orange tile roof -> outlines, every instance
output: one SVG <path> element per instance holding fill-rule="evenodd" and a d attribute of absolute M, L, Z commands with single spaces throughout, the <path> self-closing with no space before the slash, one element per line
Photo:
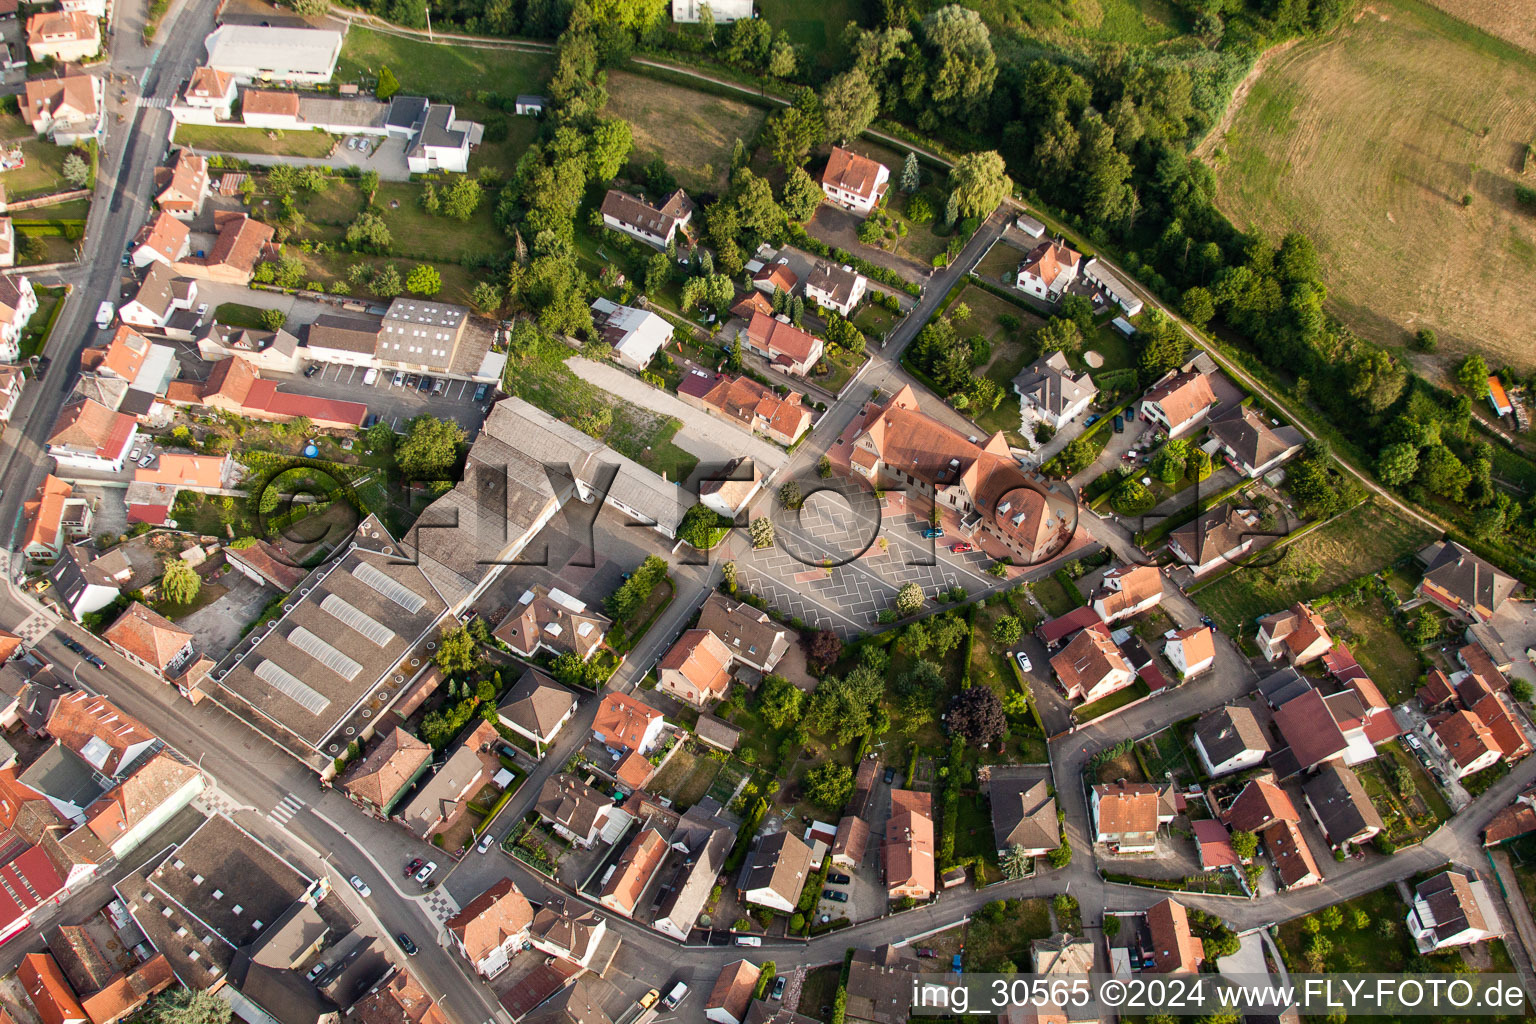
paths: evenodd
<path fill-rule="evenodd" d="M 247 274 L 252 273 L 265 248 L 274 237 L 274 228 L 245 215 L 226 218 L 220 227 L 217 238 L 207 260 L 210 265 L 226 265 Z"/>
<path fill-rule="evenodd" d="M 1162 410 L 1172 428 L 1176 430 L 1216 403 L 1209 377 L 1204 374 L 1193 371 L 1186 371 L 1174 375 L 1165 382 L 1154 387 L 1145 394 L 1142 402 L 1157 404 Z"/>
<path fill-rule="evenodd" d="M 415 777 L 432 756 L 432 748 L 428 744 L 396 726 L 367 755 L 347 772 L 342 783 L 343 790 L 383 809 L 398 795 L 410 779 Z"/>
<path fill-rule="evenodd" d="M 16 975 L 43 1024 L 64 1024 L 88 1020 L 87 1016 L 59 966 L 50 953 L 28 953 L 17 968 Z"/>
<path fill-rule="evenodd" d="M 445 923 L 445 928 L 459 940 L 469 960 L 477 962 L 511 938 L 526 935 L 534 913 L 530 904 L 510 877 L 504 877 L 474 898 Z"/>
<path fill-rule="evenodd" d="M 40 113 L 46 112 L 51 118 L 67 108 L 86 117 L 94 117 L 100 111 L 93 76 L 83 73 L 71 67 L 66 67 L 65 75 L 58 77 L 38 78 L 27 81 L 25 87 L 26 118 L 30 122 L 37 122 Z"/>
<path fill-rule="evenodd" d="M 66 500 L 73 496 L 72 486 L 48 473 L 40 485 L 33 500 L 24 502 L 23 512 L 27 522 L 23 538 L 23 548 L 38 543 L 51 549 L 59 546 Z"/>
<path fill-rule="evenodd" d="M 233 74 L 209 67 L 197 67 L 189 80 L 186 92 L 187 97 L 204 98 L 222 98 L 228 93 L 230 85 L 234 82 Z"/>
<path fill-rule="evenodd" d="M 1107 621 L 1111 621 L 1155 596 L 1160 598 L 1162 593 L 1162 577 L 1159 568 L 1154 565 L 1134 565 L 1119 568 L 1106 573 L 1103 579 L 1104 588 L 1095 595 L 1095 603 L 1102 603 L 1101 616 Z"/>
<path fill-rule="evenodd" d="M 1504 700 L 1502 694 L 1489 693 L 1469 709 L 1488 729 L 1504 760 L 1513 761 L 1531 752 L 1531 745 L 1514 714 Z"/>
<path fill-rule="evenodd" d="M 10 659 L 22 645 L 22 637 L 0 627 L 0 665 Z"/>
<path fill-rule="evenodd" d="M 131 381 L 135 379 L 151 349 L 151 342 L 132 327 L 120 324 L 107 346 L 99 348 L 86 348 L 81 354 L 82 368 L 98 373 Z"/>
<path fill-rule="evenodd" d="M 48 443 L 90 450 L 100 457 L 109 458 L 120 457 L 136 424 L 131 416 L 120 413 L 90 399 L 81 399 L 64 407 L 56 420 Z"/>
<path fill-rule="evenodd" d="M 157 810 L 199 775 L 197 769 L 161 751 L 139 766 L 116 787 L 101 796 L 86 809 L 87 826 L 96 837 L 109 846 L 127 832 L 151 817 Z"/>
<path fill-rule="evenodd" d="M 605 744 L 615 749 L 626 748 L 637 751 L 651 722 L 664 717 L 661 712 L 625 694 L 611 691 L 604 696 L 592 724 L 592 733 L 603 735 Z"/>
<path fill-rule="evenodd" d="M 886 827 L 885 854 L 886 883 L 889 888 L 914 888 L 929 892 L 936 891 L 936 881 L 934 853 L 934 824 L 932 818 L 932 794 L 894 788 L 891 792 L 892 806 Z"/>
<path fill-rule="evenodd" d="M 637 790 L 643 787 L 650 779 L 654 773 L 654 767 L 644 755 L 640 754 L 638 750 L 633 750 L 622 759 L 615 771 L 615 777 L 623 784 Z"/>
<path fill-rule="evenodd" d="M 1498 753 L 1500 749 L 1487 725 L 1479 718 L 1464 710 L 1458 710 L 1430 722 L 1431 727 L 1459 767 L 1465 768 L 1490 751 Z"/>
<path fill-rule="evenodd" d="M 247 89 L 241 98 L 241 109 L 243 114 L 299 116 L 300 100 L 297 92 L 251 89 Z"/>
<path fill-rule="evenodd" d="M 99 27 L 95 18 L 84 12 L 54 11 L 31 15 L 27 22 L 26 29 L 29 43 L 64 40 L 85 40 L 99 38 Z"/>
<path fill-rule="evenodd" d="M 616 870 L 602 890 L 600 902 L 624 914 L 632 916 L 646 887 L 660 866 L 670 847 L 655 828 L 647 828 L 633 839 L 616 864 Z"/>
<path fill-rule="evenodd" d="M 1185 907 L 1171 899 L 1166 899 L 1147 911 L 1147 921 L 1152 943 L 1152 954 L 1156 971 L 1164 973 L 1195 973 L 1204 958 L 1203 943 L 1192 936 Z"/>
<path fill-rule="evenodd" d="M 746 328 L 748 336 L 756 346 L 768 352 L 771 359 L 782 353 L 797 363 L 808 361 L 822 345 L 821 339 L 812 334 L 774 317 L 754 312 Z"/>
<path fill-rule="evenodd" d="M 830 155 L 821 179 L 822 183 L 856 194 L 865 199 L 873 198 L 879 192 L 879 176 L 882 165 L 877 161 L 836 145 Z"/>
<path fill-rule="evenodd" d="M 793 292 L 798 282 L 798 275 L 786 264 L 773 262 L 760 269 L 753 277 L 754 284 L 763 283 L 787 293 Z M 767 303 L 767 310 L 758 309 L 757 304 L 753 302 L 754 311 L 770 316 L 772 315 L 772 303 L 767 301 L 760 291 L 752 293 Z"/>
<path fill-rule="evenodd" d="M 1171 640 L 1182 646 L 1186 665 L 1197 665 L 1215 656 L 1214 632 L 1210 627 L 1199 626 L 1175 632 Z"/>
<path fill-rule="evenodd" d="M 186 453 L 162 452 L 153 467 L 135 469 L 134 479 L 137 481 L 187 487 L 218 488 L 222 486 L 228 458 L 223 456 L 205 456 Z"/>
<path fill-rule="evenodd" d="M 208 166 L 205 158 L 185 148 L 179 150 L 168 185 L 156 199 L 163 206 L 170 205 L 190 210 L 208 189 Z"/>
<path fill-rule="evenodd" d="M 795 438 L 809 425 L 812 414 L 810 409 L 803 404 L 799 393 L 791 392 L 781 397 L 771 389 L 744 375 L 733 378 L 723 378 L 703 396 L 703 401 L 729 417 L 737 420 L 750 427 L 759 419 L 767 420 L 767 429 Z"/>
<path fill-rule="evenodd" d="M 1114 672 L 1130 673 L 1131 670 L 1105 628 L 1091 626 L 1080 631 L 1067 646 L 1051 658 L 1051 666 L 1069 696 L 1080 696 L 1090 691 Z"/>
<path fill-rule="evenodd" d="M 174 657 L 193 636 L 141 603 L 136 601 L 125 610 L 114 623 L 103 632 L 103 638 L 162 670 L 166 668 Z"/>
<path fill-rule="evenodd" d="M 1501 381 L 1497 375 L 1489 375 L 1487 381 L 1491 400 L 1498 409 L 1508 409 L 1512 407 Z"/>
<path fill-rule="evenodd" d="M 384 982 L 377 984 L 349 1010 L 349 1014 L 355 1014 L 359 1024 L 450 1024 L 440 1008 L 429 996 L 408 970 L 397 968 Z"/>
<path fill-rule="evenodd" d="M 102 989 L 81 999 L 81 1005 L 93 1024 L 107 1024 L 119 1020 L 145 1003 L 148 999 L 171 986 L 177 980 L 168 960 L 163 953 L 156 953 L 152 958 L 137 966 L 130 973 L 120 974 Z"/>
<path fill-rule="evenodd" d="M 731 652 L 720 638 L 707 629 L 690 629 L 685 632 L 663 657 L 659 665 L 659 670 L 680 672 L 699 692 L 702 699 L 723 697 L 731 682 L 729 669 L 732 661 Z"/>
<path fill-rule="evenodd" d="M 63 745 L 79 753 L 95 743 L 105 743 L 110 750 L 96 767 L 108 775 L 115 775 L 122 766 L 121 758 L 129 749 L 155 740 L 156 736 L 141 723 L 124 712 L 106 698 L 73 690 L 54 702 L 46 724 L 46 732 Z"/>
<path fill-rule="evenodd" d="M 135 247 L 148 247 L 167 260 L 174 261 L 181 255 L 183 247 L 190 242 L 190 230 L 187 224 L 174 217 L 169 212 L 161 211 L 141 228 L 134 240 Z"/>
<path fill-rule="evenodd" d="M 1097 785 L 1093 790 L 1099 795 L 1097 832 L 1101 835 L 1156 832 L 1159 823 L 1158 788 L 1150 784 L 1117 782 L 1113 784 Z"/>
<path fill-rule="evenodd" d="M 761 968 L 743 959 L 722 968 L 706 1002 L 706 1010 L 720 1009 L 738 1022 L 745 1021 L 755 988 L 761 976 Z"/>
<path fill-rule="evenodd" d="M 1028 275 L 1039 278 L 1049 289 L 1063 272 L 1077 267 L 1081 259 L 1080 254 L 1063 244 L 1052 241 L 1044 241 L 1035 246 L 1026 256 L 1019 269 L 1019 275 Z"/>

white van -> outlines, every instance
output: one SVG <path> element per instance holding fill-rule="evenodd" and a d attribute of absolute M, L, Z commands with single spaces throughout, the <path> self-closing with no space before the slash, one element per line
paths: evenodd
<path fill-rule="evenodd" d="M 680 981 L 670 990 L 662 1001 L 663 1008 L 670 1011 L 676 1008 L 686 997 L 689 991 L 687 984 Z"/>
<path fill-rule="evenodd" d="M 97 327 L 104 330 L 111 325 L 115 311 L 114 305 L 110 302 L 104 301 L 99 305 L 96 320 Z"/>
<path fill-rule="evenodd" d="M 735 945 L 739 947 L 759 947 L 763 944 L 761 938 L 757 936 L 738 936 L 735 940 Z"/>
<path fill-rule="evenodd" d="M 373 386 L 377 380 L 378 372 L 376 368 L 369 368 L 366 373 L 362 383 L 366 386 Z"/>

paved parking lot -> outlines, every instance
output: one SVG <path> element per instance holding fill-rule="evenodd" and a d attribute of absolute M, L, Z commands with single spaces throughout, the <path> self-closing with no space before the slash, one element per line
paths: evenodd
<path fill-rule="evenodd" d="M 408 420 L 423 413 L 459 422 L 469 439 L 473 439 L 499 392 L 490 387 L 480 403 L 472 401 L 478 384 L 463 380 L 449 381 L 441 394 L 429 394 L 393 385 L 394 372 L 380 369 L 373 385 L 364 385 L 367 368 L 325 362 L 314 376 L 275 374 L 264 375 L 282 381 L 285 392 L 365 403 L 371 413 L 377 413 L 399 433 Z"/>

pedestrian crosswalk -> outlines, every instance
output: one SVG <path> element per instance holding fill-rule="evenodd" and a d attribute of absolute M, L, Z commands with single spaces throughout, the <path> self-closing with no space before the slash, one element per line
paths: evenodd
<path fill-rule="evenodd" d="M 148 97 L 142 96 L 138 98 L 137 105 L 141 108 L 152 108 L 163 109 L 168 106 L 169 99 L 165 97 Z"/>
<path fill-rule="evenodd" d="M 290 794 L 283 799 L 267 816 L 277 827 L 284 827 L 298 813 L 305 807 L 305 802 Z"/>

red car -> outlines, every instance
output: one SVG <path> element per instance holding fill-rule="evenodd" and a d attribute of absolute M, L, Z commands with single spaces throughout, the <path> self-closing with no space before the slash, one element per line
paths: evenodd
<path fill-rule="evenodd" d="M 405 869 L 404 876 L 408 878 L 412 876 L 425 863 L 423 859 L 418 857 L 412 860 Z"/>
<path fill-rule="evenodd" d="M 965 553 L 973 551 L 973 544 L 961 542 L 952 545 L 950 549 L 952 553 Z"/>

